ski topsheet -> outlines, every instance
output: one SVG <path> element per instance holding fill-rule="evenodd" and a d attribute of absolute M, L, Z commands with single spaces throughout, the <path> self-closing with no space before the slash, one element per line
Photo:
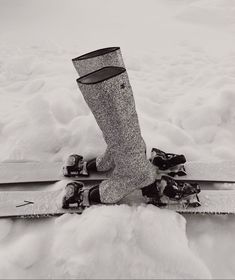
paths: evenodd
<path fill-rule="evenodd" d="M 28 183 L 45 182 L 54 182 L 59 181 L 65 179 L 62 172 L 63 162 L 25 162 L 21 163 L 0 163 L 0 184 Z M 235 182 L 235 161 L 221 161 L 212 163 L 206 162 L 189 162 L 185 163 L 185 167 L 187 175 L 185 176 L 176 176 L 175 179 L 177 180 L 203 182 L 226 182 L 230 183 Z M 100 180 L 107 179 L 110 175 L 107 173 L 93 173 L 88 177 L 80 176 L 75 178 L 78 180 L 80 179 L 84 181 L 89 180 Z M 158 173 L 159 179 L 163 173 L 163 172 Z"/>
<path fill-rule="evenodd" d="M 182 205 L 176 204 L 171 204 L 166 206 L 165 208 L 171 210 L 176 211 L 180 213 L 191 214 L 235 214 L 235 190 L 202 190 L 200 194 L 198 195 L 200 200 L 201 206 L 195 208 L 191 207 L 186 208 Z"/>
<path fill-rule="evenodd" d="M 56 190 L 40 191 L 4 191 L 0 192 L 0 218 L 34 218 L 41 217 L 56 216 L 68 213 L 76 213 L 81 214 L 84 209 L 78 208 L 62 209 L 62 201 L 63 191 L 62 184 L 66 184 L 66 180 L 65 182 L 60 182 L 60 188 Z M 176 211 L 180 213 L 191 214 L 189 213 L 198 214 L 235 214 L 235 190 L 203 190 L 198 194 L 202 205 L 196 208 L 188 207 L 187 208 L 180 204 L 171 204 L 160 208 Z M 145 202 L 145 198 L 141 195 L 141 191 L 136 191 L 129 195 L 118 204 L 140 205 Z"/>
<path fill-rule="evenodd" d="M 0 184 L 6 184 L 29 183 L 37 183 L 43 182 L 47 183 L 51 182 L 51 183 L 59 181 L 65 179 L 62 172 L 63 162 L 24 162 L 20 163 L 9 162 L 5 163 L 0 163 Z M 80 176 L 76 179 L 87 180 L 100 180 L 107 179 L 108 174 L 104 173 L 93 173 L 88 177 Z"/>

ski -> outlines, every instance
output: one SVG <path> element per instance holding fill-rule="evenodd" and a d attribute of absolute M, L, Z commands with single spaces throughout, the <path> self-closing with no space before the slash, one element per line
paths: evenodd
<path fill-rule="evenodd" d="M 42 183 L 53 183 L 65 179 L 63 172 L 63 162 L 28 162 L 14 163 L 7 162 L 0 164 L 0 184 L 3 188 L 4 185 L 24 183 Z M 211 183 L 235 183 L 235 161 L 202 162 L 198 162 L 186 162 L 184 165 L 187 175 L 183 176 L 175 175 L 174 179 L 188 182 Z M 111 173 L 102 172 L 92 172 L 88 175 L 78 175 L 74 177 L 76 180 L 91 181 L 108 179 Z M 169 173 L 173 170 L 160 170 L 156 168 L 156 176 L 160 179 L 163 174 Z"/>
<path fill-rule="evenodd" d="M 32 191 L 2 191 L 0 197 L 0 218 L 36 218 L 56 216 L 62 215 L 66 213 L 74 213 L 81 214 L 86 208 L 77 207 L 76 205 L 67 209 L 63 209 L 63 199 L 64 187 L 66 180 L 58 183 L 56 190 Z M 218 215 L 227 214 L 235 214 L 235 190 L 202 190 L 198 195 L 202 206 L 196 207 L 187 207 L 187 205 L 176 202 L 172 202 L 164 206 L 156 206 L 162 209 L 172 210 L 184 214 L 214 214 Z M 149 203 L 142 195 L 141 190 L 136 190 L 117 204 L 126 204 L 132 206 L 138 206 L 144 204 Z M 89 187 L 95 183 L 91 182 L 85 181 L 86 186 Z M 102 204 L 91 206 L 92 207 L 100 207 Z M 106 204 L 105 207 L 109 207 Z"/>
<path fill-rule="evenodd" d="M 64 163 L 62 162 L 16 162 L 8 162 L 4 163 L 0 163 L 0 185 L 9 184 L 30 183 L 28 184 L 35 183 L 33 184 L 40 183 L 52 183 L 60 181 L 65 179 L 65 176 L 63 174 L 63 167 Z M 108 173 L 95 172 L 87 176 L 76 176 L 76 179 L 89 180 L 100 180 L 107 179 L 109 175 Z"/>

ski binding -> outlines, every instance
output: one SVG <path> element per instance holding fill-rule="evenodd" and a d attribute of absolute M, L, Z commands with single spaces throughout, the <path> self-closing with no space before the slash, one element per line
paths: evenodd
<path fill-rule="evenodd" d="M 89 176 L 89 174 L 87 168 L 87 163 L 88 162 L 84 161 L 83 156 L 75 154 L 71 154 L 67 159 L 64 166 L 63 167 L 63 175 L 66 177 L 87 176 L 85 177 Z"/>
<path fill-rule="evenodd" d="M 186 159 L 184 155 L 175 154 L 171 153 L 166 153 L 156 148 L 152 148 L 150 162 L 159 168 L 159 170 L 165 170 L 170 169 L 175 166 L 184 164 L 186 161 Z"/>
<path fill-rule="evenodd" d="M 165 206 L 173 204 L 181 204 L 184 208 L 191 207 L 197 207 L 201 206 L 201 204 L 198 195 L 201 191 L 200 186 L 196 183 L 189 183 L 181 181 L 176 181 L 169 176 L 163 175 L 161 178 L 160 182 L 156 182 L 155 188 L 151 187 L 149 188 L 147 187 L 142 190 L 143 196 L 147 197 L 148 203 L 153 204 L 159 207 Z"/>

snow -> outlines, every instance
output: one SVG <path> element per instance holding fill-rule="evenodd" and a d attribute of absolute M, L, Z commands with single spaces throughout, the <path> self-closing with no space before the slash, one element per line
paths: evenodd
<path fill-rule="evenodd" d="M 131 207 L 123 206 L 101 207 L 87 210 L 84 215 L 72 217 L 66 215 L 57 220 L 57 225 L 60 229 L 60 233 L 56 239 L 53 249 L 58 254 L 55 258 L 55 262 L 60 264 L 60 275 L 64 275 L 68 277 L 90 278 L 95 275 L 96 278 L 153 278 L 157 275 L 162 278 L 167 278 L 192 277 L 198 278 L 210 275 L 206 267 L 189 249 L 187 239 L 185 235 L 185 222 L 184 218 L 178 215 L 161 211 L 153 206 L 147 207 L 143 206 L 135 207 Z M 189 266 L 185 270 L 184 265 L 187 260 Z M 162 245 L 166 239 L 168 243 L 166 247 Z M 175 232 L 175 236 L 170 233 L 171 229 Z M 68 235 L 72 236 L 71 240 L 67 240 Z M 96 210 L 97 215 L 90 215 Z M 176 265 L 169 267 L 171 262 Z M 81 256 L 76 255 L 78 250 Z M 113 253 L 110 255 L 110 248 Z M 182 248 L 184 252 L 182 255 Z"/>
<path fill-rule="evenodd" d="M 106 149 L 101 133 L 81 95 L 76 84 L 77 74 L 71 63 L 72 58 L 92 50 L 108 46 L 120 46 L 132 85 L 143 136 L 146 142 L 149 156 L 151 147 L 157 147 L 165 151 L 185 154 L 189 161 L 199 160 L 208 161 L 230 160 L 235 158 L 235 54 L 234 49 L 235 39 L 235 3 L 230 0 L 152 1 L 110 1 L 104 0 L 94 1 L 66 0 L 32 1 L 0 0 L 0 7 L 0 157 L 1 161 L 59 161 L 65 159 L 69 153 L 81 153 L 89 159 Z M 85 211 L 83 215 L 65 215 L 61 217 L 42 220 L 0 220 L 0 278 L 164 278 L 235 278 L 233 237 L 235 233 L 234 216 L 218 217 L 208 217 L 187 215 L 183 216 L 170 211 L 143 205 L 130 207 L 130 205 L 93 207 Z"/>

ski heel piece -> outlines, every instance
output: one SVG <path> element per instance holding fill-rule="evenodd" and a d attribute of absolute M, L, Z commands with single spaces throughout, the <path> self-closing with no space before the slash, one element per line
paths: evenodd
<path fill-rule="evenodd" d="M 87 167 L 87 162 L 85 161 L 84 160 L 82 156 L 77 154 L 71 154 L 67 159 L 63 167 L 63 174 L 66 178 L 67 177 L 85 176 L 85 177 L 89 176 L 88 170 Z"/>
<path fill-rule="evenodd" d="M 94 158 L 90 160 L 87 162 L 87 170 L 90 172 L 98 172 L 96 162 L 96 158 Z"/>
<path fill-rule="evenodd" d="M 166 153 L 156 148 L 152 148 L 150 162 L 156 166 L 161 170 L 165 170 L 169 169 L 178 165 L 184 164 L 186 161 L 186 159 L 184 155 L 180 154 Z"/>
<path fill-rule="evenodd" d="M 63 209 L 76 208 L 84 208 L 90 206 L 88 197 L 89 195 L 89 189 L 85 189 L 85 187 L 83 183 L 78 181 L 74 181 L 68 183 L 65 188 L 65 192 L 63 197 L 62 200 L 62 207 Z"/>

